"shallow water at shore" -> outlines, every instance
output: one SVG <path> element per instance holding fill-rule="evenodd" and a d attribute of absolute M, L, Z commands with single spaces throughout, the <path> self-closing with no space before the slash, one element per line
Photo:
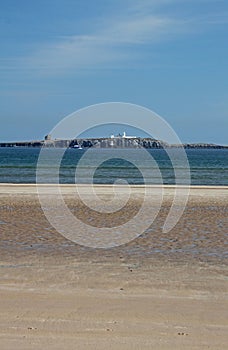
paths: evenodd
<path fill-rule="evenodd" d="M 158 216 L 150 227 L 139 237 L 125 245 L 110 249 L 94 249 L 81 246 L 61 236 L 49 223 L 43 213 L 36 195 L 1 195 L 1 205 L 0 209 L 1 219 L 1 235 L 0 252 L 3 260 L 10 260 L 11 256 L 20 256 L 61 255 L 65 257 L 76 257 L 80 259 L 104 259 L 123 255 L 131 257 L 132 259 L 161 257 L 170 259 L 198 259 L 204 261 L 216 260 L 227 264 L 228 252 L 227 246 L 228 220 L 228 198 L 225 191 L 218 199 L 212 195 L 200 196 L 200 189 L 199 196 L 195 195 L 191 196 L 184 213 L 177 225 L 168 233 L 162 233 L 163 224 L 171 205 L 171 198 L 166 198 Z M 87 211 L 77 198 L 67 195 L 65 200 L 72 213 L 82 220 L 91 222 L 91 212 Z M 129 202 L 128 215 L 134 215 L 137 208 L 141 203 L 138 199 Z M 121 220 L 120 215 L 111 214 L 106 219 L 106 224 L 115 225 L 115 220 Z M 92 218 L 98 225 L 100 219 L 97 215 Z"/>

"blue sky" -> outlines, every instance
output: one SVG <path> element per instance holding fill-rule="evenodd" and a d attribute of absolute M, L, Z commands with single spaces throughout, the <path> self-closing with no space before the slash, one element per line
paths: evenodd
<path fill-rule="evenodd" d="M 41 0 L 37 1 L 21 0 L 1 1 L 0 22 L 0 116 L 1 120 L 0 141 L 15 140 L 41 139 L 65 116 L 80 108 L 97 103 L 113 101 L 131 102 L 152 109 L 168 121 L 183 142 L 209 142 L 227 144 L 228 111 L 228 4 L 226 0 L 90 0 Z"/>

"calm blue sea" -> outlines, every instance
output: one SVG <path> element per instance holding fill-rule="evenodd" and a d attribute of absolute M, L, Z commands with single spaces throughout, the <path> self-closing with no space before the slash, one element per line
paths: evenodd
<path fill-rule="evenodd" d="M 228 149 L 190 149 L 186 150 L 191 172 L 191 184 L 196 185 L 228 185 Z M 0 183 L 36 183 L 36 168 L 40 150 L 39 148 L 0 148 Z M 120 157 L 110 158 L 99 165 L 94 173 L 93 179 L 93 183 L 110 184 L 118 179 L 122 179 L 126 181 L 130 184 L 143 184 L 144 180 L 142 174 L 144 167 L 149 175 L 149 182 L 153 184 L 159 184 L 161 181 L 155 168 L 150 166 L 147 162 L 142 163 L 140 170 L 132 163 L 124 159 L 124 150 L 120 150 Z M 75 180 L 75 171 L 80 158 L 85 154 L 86 150 L 68 149 L 65 153 L 62 159 L 59 174 L 60 183 L 89 183 L 90 162 L 85 163 L 80 177 Z M 161 173 L 163 184 L 175 184 L 175 176 L 171 161 L 164 150 L 157 149 L 147 150 L 155 161 Z M 52 177 L 53 169 L 56 168 L 56 153 L 63 151 L 59 149 L 45 149 L 45 164 L 43 165 L 42 182 L 47 183 L 55 182 Z M 94 149 L 94 159 L 103 155 L 105 159 L 109 157 L 109 149 Z M 177 161 L 178 166 L 181 170 L 183 174 L 182 183 L 185 183 L 185 176 L 186 170 L 183 164 L 178 164 L 178 150 L 173 150 L 173 156 Z M 126 152 L 131 152 L 136 159 L 141 156 L 137 149 L 131 149 Z"/>

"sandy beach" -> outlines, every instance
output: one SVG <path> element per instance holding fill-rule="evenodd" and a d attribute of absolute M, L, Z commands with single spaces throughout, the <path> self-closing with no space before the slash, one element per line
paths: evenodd
<path fill-rule="evenodd" d="M 228 270 L 227 266 L 228 198 L 228 187 L 191 186 L 188 204 L 183 215 L 177 225 L 167 234 L 162 232 L 162 226 L 172 203 L 174 187 L 164 185 L 164 198 L 161 211 L 151 227 L 143 235 L 124 245 L 110 249 L 96 249 L 84 247 L 68 240 L 58 233 L 47 220 L 40 206 L 35 185 L 22 185 L 0 184 L 0 228 L 1 232 L 0 255 L 0 342 L 2 350 L 15 349 L 142 349 L 226 349 L 228 342 Z M 66 202 L 73 214 L 86 221 L 91 217 L 91 212 L 87 211 L 73 191 L 73 185 L 63 185 L 61 188 Z M 142 186 L 132 186 L 133 196 L 129 201 L 128 209 L 133 216 L 141 202 L 143 191 Z M 96 185 L 97 192 L 103 199 L 112 195 L 111 186 Z M 52 186 L 43 184 L 43 196 L 53 194 Z M 91 187 L 82 184 L 86 196 L 90 199 Z M 111 214 L 106 218 L 109 223 L 118 218 Z M 101 218 L 95 215 L 93 220 L 100 223 Z M 154 185 L 154 199 L 159 189 Z"/>

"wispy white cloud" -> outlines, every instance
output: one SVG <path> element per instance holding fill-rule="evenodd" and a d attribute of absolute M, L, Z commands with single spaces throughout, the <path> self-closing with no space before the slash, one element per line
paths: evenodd
<path fill-rule="evenodd" d="M 129 15 L 116 18 L 110 18 L 104 21 L 101 29 L 85 35 L 74 35 L 62 38 L 53 43 L 47 44 L 38 48 L 36 52 L 22 60 L 28 68 L 41 70 L 46 74 L 64 71 L 72 69 L 85 69 L 93 67 L 109 66 L 114 64 L 139 58 L 139 53 L 143 46 L 154 42 L 158 42 L 164 38 L 173 34 L 181 24 L 180 20 L 174 19 L 160 15 L 146 14 L 140 14 Z"/>
<path fill-rule="evenodd" d="M 143 57 L 144 47 L 188 33 L 196 30 L 197 25 L 208 24 L 212 24 L 219 21 L 224 21 L 225 16 L 207 16 L 199 18 L 188 18 L 188 16 L 173 15 L 170 11 L 165 11 L 167 5 L 175 3 L 180 3 L 180 0 L 148 0 L 132 1 L 125 0 L 128 5 L 121 14 L 109 15 L 105 19 L 104 17 L 94 23 L 94 29 L 92 25 L 89 32 L 75 35 L 60 37 L 51 42 L 43 44 L 39 44 L 35 51 L 29 55 L 18 60 L 17 63 L 21 69 L 28 69 L 46 75 L 57 75 L 77 72 L 84 69 L 107 67 L 112 67 L 138 62 Z M 206 0 L 198 0 L 204 2 Z"/>

